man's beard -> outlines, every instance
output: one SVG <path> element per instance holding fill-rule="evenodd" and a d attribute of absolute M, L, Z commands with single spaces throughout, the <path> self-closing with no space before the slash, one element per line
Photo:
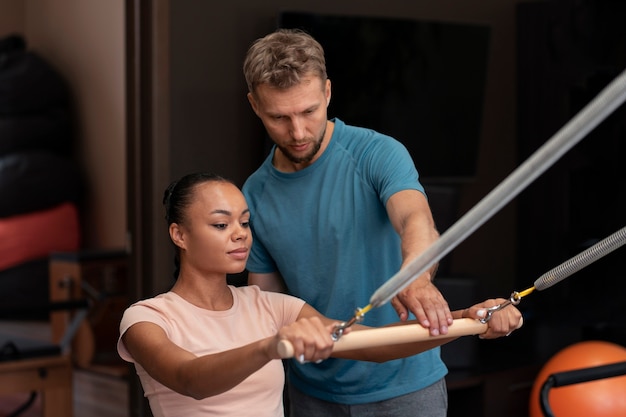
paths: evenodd
<path fill-rule="evenodd" d="M 302 157 L 298 157 L 292 154 L 287 147 L 283 147 L 278 145 L 277 146 L 284 155 L 292 162 L 298 164 L 310 162 L 316 155 L 319 151 L 321 147 L 325 134 L 325 128 L 316 142 L 314 142 L 311 151 Z"/>

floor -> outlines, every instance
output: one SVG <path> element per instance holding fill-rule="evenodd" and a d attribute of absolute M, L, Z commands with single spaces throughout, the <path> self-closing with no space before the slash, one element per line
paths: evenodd
<path fill-rule="evenodd" d="M 126 375 L 118 369 L 112 369 L 100 366 L 94 366 L 89 369 L 75 369 L 74 374 L 74 417 L 128 417 L 130 413 L 128 384 Z M 2 321 L 0 325 L 0 330 L 4 333 L 8 333 L 23 336 L 40 338 L 49 336 L 49 330 L 44 323 L 28 322 L 10 322 Z M 28 400 L 30 393 L 21 393 L 13 395 L 0 395 L 0 417 L 7 417 Z M 18 416 L 20 417 L 41 417 L 40 396 L 37 396 L 33 404 Z"/>

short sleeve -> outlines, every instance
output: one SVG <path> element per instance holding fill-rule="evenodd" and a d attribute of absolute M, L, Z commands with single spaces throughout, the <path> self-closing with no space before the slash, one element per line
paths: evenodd
<path fill-rule="evenodd" d="M 154 309 L 148 306 L 140 304 L 134 304 L 125 310 L 120 323 L 120 333 L 117 344 L 118 353 L 122 359 L 128 362 L 134 363 L 134 360 L 126 348 L 122 340 L 123 336 L 128 329 L 135 324 L 141 322 L 151 322 L 161 327 L 166 331 L 166 322 L 161 314 Z"/>

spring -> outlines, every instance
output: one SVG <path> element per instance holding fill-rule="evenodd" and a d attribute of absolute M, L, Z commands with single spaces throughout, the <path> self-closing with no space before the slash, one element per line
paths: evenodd
<path fill-rule="evenodd" d="M 563 263 L 556 267 L 545 273 L 534 282 L 534 285 L 537 290 L 542 290 L 550 287 L 585 267 L 591 263 L 613 251 L 626 243 L 626 226 Z"/>

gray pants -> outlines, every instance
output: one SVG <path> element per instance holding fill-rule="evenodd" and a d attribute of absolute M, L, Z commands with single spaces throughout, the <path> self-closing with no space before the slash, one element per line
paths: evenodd
<path fill-rule="evenodd" d="M 328 402 L 306 395 L 289 385 L 288 389 L 290 417 L 415 417 L 446 417 L 447 411 L 447 391 L 445 379 L 441 380 L 419 391 L 379 402 L 353 405 L 347 405 Z"/>

